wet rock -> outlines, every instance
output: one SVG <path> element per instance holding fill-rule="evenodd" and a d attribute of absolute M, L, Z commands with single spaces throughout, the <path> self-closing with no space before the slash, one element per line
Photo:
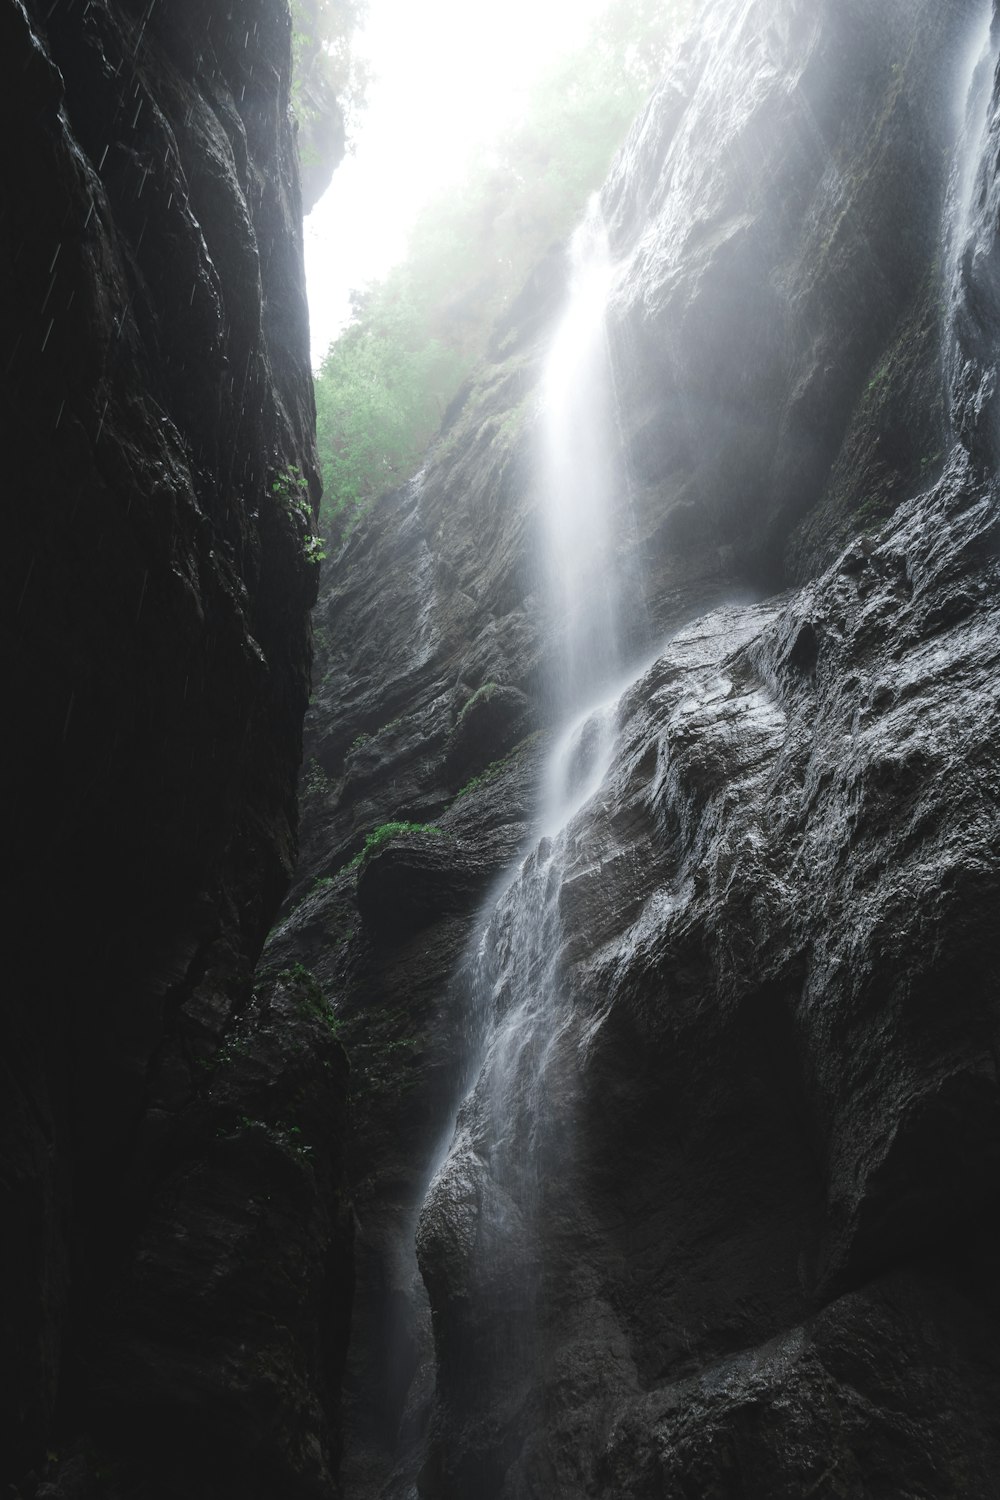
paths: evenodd
<path fill-rule="evenodd" d="M 525 693 L 489 681 L 475 691 L 461 709 L 446 750 L 446 770 L 453 785 L 464 783 L 473 775 L 482 771 L 501 758 L 525 738 L 533 727 L 530 705 Z"/>
<path fill-rule="evenodd" d="M 391 934 L 415 928 L 456 912 L 463 914 L 474 908 L 492 880 L 504 868 L 478 847 L 469 848 L 441 832 L 397 836 L 365 859 L 359 872 L 357 887 L 358 910 L 364 923 L 377 935 Z"/>
<path fill-rule="evenodd" d="M 737 577 L 770 587 L 806 578 L 828 563 L 861 525 L 876 524 L 940 466 L 945 446 L 941 366 L 940 230 L 962 68 L 977 18 L 963 8 L 851 5 L 722 11 L 677 58 L 619 157 L 603 195 L 615 248 L 625 265 L 610 320 L 619 347 L 622 418 L 634 472 L 637 541 L 653 615 L 693 582 L 705 592 L 722 546 L 734 548 Z"/>
<path fill-rule="evenodd" d="M 0 19 L 0 153 L 3 165 L 0 391 L 11 508 L 2 561 L 2 661 L 16 732 L 5 738 L 8 954 L 1 1019 L 1 1213 L 0 1334 L 7 1356 L 0 1382 L 0 1477 L 15 1485 L 48 1453 L 81 1455 L 107 1495 L 253 1494 L 274 1481 L 285 1494 L 313 1493 L 337 1446 L 323 1389 L 323 1330 L 336 1321 L 336 1296 L 324 1301 L 329 1258 L 340 1254 L 336 1166 L 298 1177 L 286 1249 L 301 1282 L 278 1319 L 271 1319 L 271 1242 L 249 1205 L 272 1178 L 290 1195 L 290 1170 L 247 1150 L 230 1174 L 205 1091 L 225 1040 L 250 1011 L 252 968 L 286 886 L 295 854 L 295 784 L 310 671 L 309 613 L 318 580 L 303 545 L 318 492 L 301 249 L 301 210 L 289 99 L 289 16 L 284 4 L 133 5 L 7 4 Z M 327 1100 L 328 1151 L 335 1162 L 342 1118 Z M 68 1460 L 44 1484 L 76 1495 Z M 274 1051 L 264 1031 L 250 1027 L 245 1045 Z"/>
<path fill-rule="evenodd" d="M 488 1123 L 498 1090 L 519 1087 L 489 1063 L 461 1114 L 459 1139 L 425 1206 L 418 1243 L 433 1306 L 439 1359 L 438 1478 L 425 1493 L 578 1494 L 660 1494 L 674 1485 L 723 1496 L 738 1483 L 790 1497 L 812 1483 L 846 1495 L 899 1491 L 928 1496 L 993 1493 L 1000 1430 L 978 1395 L 960 1416 L 931 1391 L 938 1349 L 949 1347 L 956 1383 L 976 1384 L 981 1336 L 997 1314 L 987 1287 L 971 1292 L 966 1256 L 995 1217 L 1000 1108 L 995 1065 L 990 875 L 1000 854 L 1000 810 L 982 791 L 993 772 L 1000 623 L 992 603 L 996 558 L 973 565 L 982 588 L 976 613 L 952 619 L 942 607 L 957 585 L 948 561 L 992 529 L 995 500 L 959 460 L 933 495 L 908 504 L 872 556 L 879 580 L 860 596 L 846 559 L 789 604 L 712 615 L 680 635 L 623 700 L 618 754 L 602 788 L 570 828 L 573 862 L 562 876 L 560 1008 L 550 1027 L 539 1113 L 528 1114 L 539 1196 L 523 1239 L 511 1227 L 524 1186 L 497 1221 L 489 1199 L 498 1189 Z M 829 1370 L 799 1323 L 817 1317 L 852 1367 Z M 494 1351 L 481 1395 L 460 1373 L 484 1346 Z M 877 1279 L 887 1266 L 924 1261 L 934 1272 L 902 1275 L 887 1294 Z M 895 584 L 902 566 L 921 584 L 909 595 Z M 511 1295 L 517 1281 L 534 1283 L 527 1306 Z M 808 628 L 810 671 L 794 660 Z"/>

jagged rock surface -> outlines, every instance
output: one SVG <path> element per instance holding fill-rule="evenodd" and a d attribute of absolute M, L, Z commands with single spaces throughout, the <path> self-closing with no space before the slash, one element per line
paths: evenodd
<path fill-rule="evenodd" d="M 485 1070 L 419 1221 L 420 1261 L 433 1312 L 436 1372 L 409 1246 L 421 1197 L 476 1055 L 498 1033 L 509 998 L 503 916 L 548 851 L 531 843 L 559 639 L 538 571 L 535 389 L 563 287 L 549 264 L 496 335 L 488 364 L 454 406 L 421 479 L 375 506 L 336 559 L 321 610 L 324 676 L 310 718 L 304 857 L 294 904 L 272 940 L 274 964 L 308 963 L 333 998 L 354 1063 L 354 1182 L 361 1240 L 346 1470 L 353 1496 L 421 1494 L 440 1500 L 666 1496 L 993 1496 L 1000 1481 L 995 1251 L 998 1109 L 993 918 L 998 871 L 995 352 L 996 177 L 977 177 L 960 276 L 951 283 L 943 228 L 965 73 L 985 6 L 782 2 L 719 6 L 713 26 L 684 50 L 636 128 L 603 194 L 621 274 L 609 316 L 632 485 L 615 564 L 646 602 L 630 623 L 637 654 L 685 624 L 622 700 L 617 750 L 597 798 L 578 815 L 558 898 L 561 1021 L 544 1070 L 550 1108 L 533 1128 L 515 1090 L 509 1129 L 512 1160 L 536 1160 L 532 1222 L 495 1174 L 495 1077 Z M 488 937 L 501 957 L 494 997 L 469 994 L 483 889 L 507 867 L 507 889 Z M 414 825 L 362 851 L 366 837 L 390 822 Z"/>
<path fill-rule="evenodd" d="M 4 751 L 7 944 L 0 1024 L 2 1391 L 0 1476 L 22 1496 L 229 1496 L 330 1494 L 336 1447 L 334 1400 L 350 1284 L 349 1236 L 340 1191 L 345 1064 L 320 1002 L 296 974 L 255 995 L 252 968 L 292 869 L 296 842 L 295 784 L 310 671 L 308 615 L 317 577 L 302 548 L 317 492 L 297 169 L 289 97 L 290 19 L 284 3 L 7 1 L 0 8 L 2 402 L 8 497 L 0 635 L 12 720 Z"/>

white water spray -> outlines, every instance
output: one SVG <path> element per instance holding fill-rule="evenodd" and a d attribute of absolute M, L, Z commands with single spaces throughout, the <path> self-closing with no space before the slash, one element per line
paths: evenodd
<path fill-rule="evenodd" d="M 452 1203 L 477 1181 L 479 1250 L 504 1286 L 508 1334 L 517 1352 L 507 1367 L 525 1370 L 531 1359 L 545 1177 L 557 1136 L 564 1151 L 570 1122 L 558 1118 L 552 1073 L 574 1053 L 575 1008 L 567 954 L 566 894 L 574 879 L 600 862 L 607 852 L 580 814 L 598 794 L 614 753 L 621 682 L 625 590 L 620 585 L 616 545 L 629 509 L 605 316 L 616 276 L 597 199 L 572 242 L 569 301 L 546 363 L 542 391 L 539 473 L 547 592 L 553 621 L 552 698 L 566 724 L 550 753 L 539 812 L 538 842 L 484 914 L 486 924 L 465 968 L 480 1064 L 478 1080 L 461 1111 L 451 1150 L 428 1194 L 428 1212 L 433 1219 L 435 1196 Z"/>
<path fill-rule="evenodd" d="M 570 299 L 547 360 L 542 386 L 542 435 L 541 473 L 548 587 L 559 634 L 558 673 L 554 696 L 563 712 L 578 710 L 619 669 L 621 649 L 621 601 L 615 557 L 624 476 L 605 314 L 615 274 L 599 199 L 595 196 L 570 245 Z"/>
<path fill-rule="evenodd" d="M 551 1049 L 570 1018 L 571 1001 L 562 984 L 561 892 L 568 873 L 588 856 L 572 832 L 574 819 L 597 791 L 610 764 L 616 729 L 617 695 L 594 705 L 594 697 L 620 673 L 622 613 L 615 544 L 626 500 L 606 314 L 615 274 L 599 200 L 595 195 L 571 243 L 569 301 L 553 342 L 543 377 L 541 482 L 546 544 L 546 572 L 555 623 L 553 700 L 570 716 L 549 757 L 540 812 L 541 840 L 497 905 L 480 954 L 485 965 L 494 1020 L 484 1072 L 489 1082 L 489 1157 L 496 1179 L 512 1188 L 504 1142 L 535 1142 L 545 1108 L 544 1075 Z M 536 1166 L 525 1158 L 517 1163 L 522 1213 Z"/>

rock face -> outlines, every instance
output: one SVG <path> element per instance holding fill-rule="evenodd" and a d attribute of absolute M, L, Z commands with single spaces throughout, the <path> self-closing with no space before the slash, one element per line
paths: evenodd
<path fill-rule="evenodd" d="M 621 272 L 608 315 L 631 486 L 622 503 L 615 565 L 638 601 L 628 623 L 639 672 L 616 708 L 616 738 L 597 792 L 561 833 L 537 842 L 538 785 L 549 748 L 560 633 L 540 573 L 535 390 L 563 290 L 549 262 L 496 335 L 490 362 L 450 412 L 422 477 L 379 503 L 343 546 L 320 609 L 323 675 L 308 729 L 304 860 L 271 961 L 307 964 L 333 996 L 353 1064 L 353 1179 L 360 1239 L 344 1477 L 351 1496 L 526 1497 L 993 1496 L 1000 1481 L 995 1246 L 999 1136 L 993 938 L 1000 841 L 997 783 L 996 261 L 998 112 L 986 4 L 741 2 L 716 6 L 635 127 L 602 197 Z M 433 1365 L 411 1243 L 415 1232 L 435 1336 Z"/>
<path fill-rule="evenodd" d="M 2 399 L 10 528 L 2 552 L 2 645 L 12 722 L 5 742 L 6 960 L 0 1023 L 2 1395 L 0 1472 L 21 1496 L 93 1494 L 184 1496 L 329 1494 L 336 1442 L 333 1399 L 351 1274 L 340 1187 L 344 1060 L 321 999 L 297 971 L 253 991 L 253 966 L 291 871 L 296 845 L 295 784 L 310 671 L 309 613 L 318 574 L 304 550 L 317 491 L 294 131 L 289 109 L 290 20 L 283 2 L 6 1 L 0 9 Z"/>

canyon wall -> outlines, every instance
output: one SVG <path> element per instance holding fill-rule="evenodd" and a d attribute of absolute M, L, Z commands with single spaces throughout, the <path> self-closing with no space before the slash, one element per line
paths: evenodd
<path fill-rule="evenodd" d="M 550 256 L 495 334 L 490 357 L 450 410 L 421 476 L 376 504 L 344 543 L 319 606 L 320 672 L 307 730 L 303 860 L 267 959 L 278 974 L 300 962 L 331 997 L 352 1062 L 351 1188 L 358 1216 L 358 1290 L 347 1378 L 345 1485 L 352 1496 L 513 1497 L 972 1496 L 993 1495 L 999 1471 L 994 1256 L 998 1135 L 994 935 L 1000 830 L 996 773 L 996 100 L 985 4 L 723 2 L 684 48 L 627 142 L 601 198 L 619 271 L 608 312 L 627 470 L 610 564 L 624 582 L 634 679 L 616 707 L 616 742 L 598 791 L 560 836 L 560 882 L 541 891 L 558 945 L 556 1027 L 524 1048 L 541 1066 L 542 1102 L 496 1061 L 522 975 L 517 928 L 553 850 L 534 830 L 552 734 L 561 633 L 542 571 L 538 378 L 566 293 L 562 258 Z"/>
<path fill-rule="evenodd" d="M 0 1026 L 0 1343 L 0 1474 L 21 1497 L 330 1495 L 336 1454 L 336 1389 L 350 1289 L 349 1225 L 340 1192 L 344 1062 L 323 1004 L 292 976 L 265 1000 L 253 987 L 253 969 L 296 855 L 296 781 L 310 674 L 309 614 L 319 574 L 308 544 L 318 494 L 294 123 L 289 109 L 290 17 L 282 0 L 5 0 L 0 9 L 2 399 L 8 532 L 2 554 L 2 648 L 10 718 L 4 742 L 6 939 Z"/>

